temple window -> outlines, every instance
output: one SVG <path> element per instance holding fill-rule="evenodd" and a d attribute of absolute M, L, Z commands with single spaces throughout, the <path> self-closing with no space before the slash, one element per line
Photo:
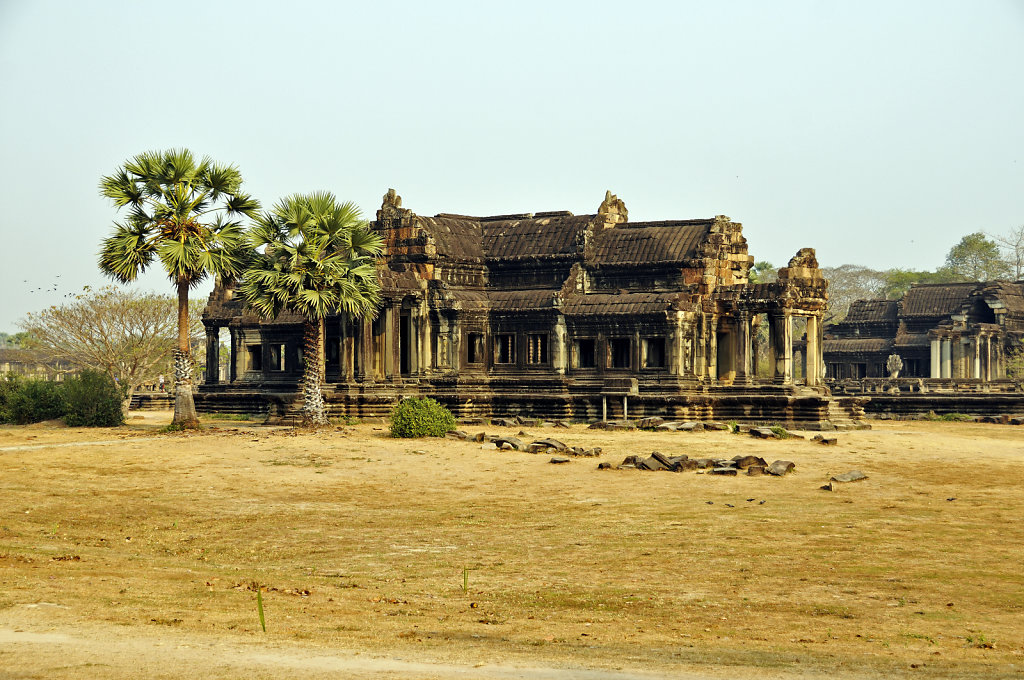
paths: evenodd
<path fill-rule="evenodd" d="M 247 370 L 256 371 L 262 371 L 262 346 L 258 344 L 246 345 L 248 360 Z"/>
<path fill-rule="evenodd" d="M 467 363 L 473 364 L 482 363 L 484 356 L 484 336 L 480 333 L 468 333 L 467 338 Z"/>
<path fill-rule="evenodd" d="M 631 367 L 631 340 L 628 338 L 610 338 L 609 344 L 610 368 L 627 369 Z"/>
<path fill-rule="evenodd" d="M 285 368 L 285 344 L 272 344 L 270 347 L 270 370 L 275 371 L 283 371 Z"/>
<path fill-rule="evenodd" d="M 665 366 L 665 339 L 662 337 L 652 337 L 648 338 L 644 338 L 642 346 L 643 355 L 642 359 L 644 368 L 661 368 Z"/>
<path fill-rule="evenodd" d="M 596 368 L 596 346 L 595 339 L 591 338 L 576 339 L 573 343 L 572 364 L 573 368 Z"/>
<path fill-rule="evenodd" d="M 495 336 L 494 358 L 495 364 L 510 364 L 515 363 L 516 359 L 515 344 L 515 335 L 511 334 L 499 334 Z"/>
<path fill-rule="evenodd" d="M 528 336 L 528 363 L 533 364 L 548 364 L 548 335 L 544 334 L 532 334 Z"/>

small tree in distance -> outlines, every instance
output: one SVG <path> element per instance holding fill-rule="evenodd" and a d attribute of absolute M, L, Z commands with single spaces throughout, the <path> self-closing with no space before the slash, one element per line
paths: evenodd
<path fill-rule="evenodd" d="M 1008 262 L 1002 258 L 998 245 L 979 231 L 965 236 L 949 252 L 946 259 L 947 266 L 956 274 L 961 276 L 970 281 L 987 281 L 1011 277 L 1012 270 Z"/>

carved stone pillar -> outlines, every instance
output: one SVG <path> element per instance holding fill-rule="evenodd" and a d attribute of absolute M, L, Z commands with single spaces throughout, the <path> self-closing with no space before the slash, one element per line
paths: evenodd
<path fill-rule="evenodd" d="M 971 338 L 971 344 L 973 369 L 971 377 L 975 379 L 981 379 L 982 377 L 980 338 L 978 335 Z"/>
<path fill-rule="evenodd" d="M 433 366 L 431 337 L 433 333 L 429 310 L 425 301 L 424 301 L 419 319 L 419 328 L 418 332 L 419 344 L 419 374 L 425 376 L 429 374 Z"/>
<path fill-rule="evenodd" d="M 206 368 L 205 383 L 209 385 L 219 384 L 219 328 L 215 327 L 206 327 Z"/>
<path fill-rule="evenodd" d="M 554 330 L 554 340 L 552 350 L 552 365 L 557 375 L 565 375 L 568 363 L 568 349 L 566 345 L 567 337 L 567 330 L 564 317 L 559 314 L 556 319 Z"/>
<path fill-rule="evenodd" d="M 749 384 L 751 380 L 751 327 L 749 314 L 745 312 L 740 312 L 737 316 L 737 343 L 736 382 L 739 384 Z"/>
<path fill-rule="evenodd" d="M 718 315 L 711 315 L 705 331 L 706 342 L 705 347 L 707 374 L 708 378 L 712 380 L 717 380 L 719 376 L 718 371 Z"/>
<path fill-rule="evenodd" d="M 792 384 L 793 352 L 792 347 L 792 317 L 790 313 L 785 312 L 770 316 L 770 326 L 774 359 L 774 368 L 773 383 L 788 385 Z"/>
<path fill-rule="evenodd" d="M 941 369 L 940 378 L 947 379 L 951 378 L 952 372 L 951 341 L 950 337 L 943 337 L 941 340 Z"/>
<path fill-rule="evenodd" d="M 931 360 L 930 377 L 933 378 L 941 378 L 941 340 L 937 337 L 932 337 L 930 343 L 931 347 L 930 348 L 931 352 L 930 356 Z"/>
<path fill-rule="evenodd" d="M 805 350 L 805 382 L 807 386 L 816 386 L 822 384 L 821 367 L 823 360 L 823 351 L 820 343 L 818 315 L 807 316 L 806 335 L 807 340 Z"/>
<path fill-rule="evenodd" d="M 398 371 L 399 362 L 396 356 L 400 351 L 399 344 L 398 329 L 400 321 L 400 306 L 388 301 L 383 309 L 384 321 L 383 356 L 383 369 L 385 381 L 393 379 Z"/>

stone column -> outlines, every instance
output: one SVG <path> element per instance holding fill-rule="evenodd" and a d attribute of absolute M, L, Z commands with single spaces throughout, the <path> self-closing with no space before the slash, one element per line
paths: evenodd
<path fill-rule="evenodd" d="M 987 335 L 984 336 L 985 352 L 983 378 L 986 381 L 992 381 L 991 366 L 991 336 Z"/>
<path fill-rule="evenodd" d="M 409 333 L 410 339 L 410 375 L 419 375 L 421 368 L 420 358 L 421 330 L 422 324 L 420 310 L 418 304 L 410 310 L 410 329 Z"/>
<path fill-rule="evenodd" d="M 718 316 L 713 314 L 710 318 L 710 329 L 706 334 L 708 339 L 706 345 L 706 358 L 707 374 L 709 379 L 717 381 L 719 376 L 718 369 Z"/>
<path fill-rule="evenodd" d="M 930 378 L 941 378 L 941 340 L 937 337 L 932 337 L 930 342 L 931 356 Z"/>
<path fill-rule="evenodd" d="M 429 374 L 433 366 L 432 336 L 433 332 L 429 309 L 424 301 L 421 319 L 420 338 L 421 338 L 420 365 L 420 372 L 424 375 Z"/>
<path fill-rule="evenodd" d="M 940 377 L 946 379 L 951 378 L 952 361 L 951 354 L 951 340 L 948 336 L 941 339 L 941 372 Z"/>
<path fill-rule="evenodd" d="M 374 343 L 372 328 L 372 322 L 367 315 L 360 320 L 360 349 L 361 359 L 357 378 L 364 382 L 374 382 L 375 378 Z"/>
<path fill-rule="evenodd" d="M 971 345 L 973 361 L 973 365 L 972 378 L 977 379 L 982 379 L 981 361 L 980 340 L 980 336 L 974 336 L 971 340 Z"/>
<path fill-rule="evenodd" d="M 219 328 L 215 327 L 206 327 L 206 370 L 205 383 L 211 385 L 219 383 Z"/>
<path fill-rule="evenodd" d="M 777 384 L 783 384 L 788 385 L 792 384 L 793 351 L 792 350 L 792 316 L 787 312 L 771 317 L 771 332 L 774 361 L 774 372 L 773 381 Z"/>
<path fill-rule="evenodd" d="M 339 316 L 339 377 L 341 382 L 348 384 L 352 382 L 353 376 L 353 363 L 351 351 L 349 332 L 349 324 L 346 313 L 342 312 Z"/>
<path fill-rule="evenodd" d="M 229 382 L 233 382 L 237 380 L 238 372 L 238 362 L 240 358 L 238 347 L 237 331 L 231 328 L 230 333 L 230 351 Z"/>
<path fill-rule="evenodd" d="M 805 382 L 807 386 L 816 386 L 821 384 L 820 367 L 823 361 L 822 348 L 819 342 L 819 329 L 818 318 L 815 314 L 807 317 L 806 331 L 805 364 Z"/>
<path fill-rule="evenodd" d="M 740 312 L 737 316 L 737 337 L 736 348 L 737 352 L 736 371 L 736 382 L 739 384 L 749 384 L 751 381 L 751 327 L 749 314 L 746 312 Z"/>
<path fill-rule="evenodd" d="M 398 373 L 400 368 L 396 356 L 400 350 L 398 330 L 400 321 L 400 306 L 386 300 L 383 312 L 384 316 L 383 361 L 384 380 L 390 380 Z"/>
<path fill-rule="evenodd" d="M 566 345 L 567 337 L 567 330 L 564 317 L 560 313 L 556 318 L 554 329 L 553 345 L 551 348 L 551 357 L 552 365 L 557 375 L 565 375 L 568 364 L 568 349 Z"/>

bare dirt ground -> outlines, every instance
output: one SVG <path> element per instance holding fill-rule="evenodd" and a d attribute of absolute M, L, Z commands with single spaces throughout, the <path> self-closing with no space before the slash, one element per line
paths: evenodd
<path fill-rule="evenodd" d="M 526 431 L 575 445 L 604 447 L 605 455 L 553 466 L 546 455 L 481 450 L 480 444 L 440 440 L 393 440 L 379 421 L 312 434 L 211 420 L 202 434 L 163 434 L 170 413 L 145 414 L 123 429 L 85 430 L 48 425 L 0 428 L 0 678 L 323 678 L 755 678 L 1024 677 L 1024 427 L 924 422 L 877 424 L 871 432 L 839 433 L 838 447 L 824 447 L 804 440 L 764 441 L 726 433 L 609 433 L 584 429 Z M 654 450 L 697 457 L 747 453 L 795 461 L 796 473 L 786 477 L 716 477 L 688 472 L 599 471 L 596 464 Z M 870 478 L 829 492 L 818 489 L 830 475 L 859 468 Z M 256 587 L 261 587 L 267 632 L 259 624 Z"/>

